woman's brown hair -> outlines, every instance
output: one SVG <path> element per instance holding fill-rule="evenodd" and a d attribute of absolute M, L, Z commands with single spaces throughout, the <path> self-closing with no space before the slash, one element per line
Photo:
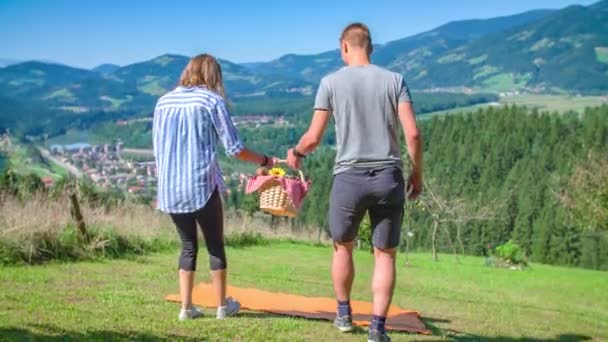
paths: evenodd
<path fill-rule="evenodd" d="M 208 54 L 202 54 L 192 58 L 182 73 L 179 81 L 179 85 L 187 87 L 203 86 L 225 98 L 225 94 L 221 66 L 214 57 Z"/>

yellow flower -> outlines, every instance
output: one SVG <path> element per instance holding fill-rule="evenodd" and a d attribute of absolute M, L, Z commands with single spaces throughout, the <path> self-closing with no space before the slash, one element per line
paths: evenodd
<path fill-rule="evenodd" d="M 284 169 L 276 167 L 274 168 L 273 168 L 269 171 L 269 175 L 276 177 L 281 177 L 285 176 L 286 173 Z"/>

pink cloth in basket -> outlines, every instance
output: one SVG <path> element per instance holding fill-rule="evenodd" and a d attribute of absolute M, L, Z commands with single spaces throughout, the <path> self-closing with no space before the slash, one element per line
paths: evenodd
<path fill-rule="evenodd" d="M 248 178 L 247 185 L 245 191 L 248 194 L 258 191 L 265 184 L 270 181 L 277 180 L 281 183 L 281 185 L 285 190 L 295 209 L 299 209 L 305 196 L 309 189 L 310 182 L 304 182 L 298 178 L 291 178 L 268 176 L 254 176 Z"/>

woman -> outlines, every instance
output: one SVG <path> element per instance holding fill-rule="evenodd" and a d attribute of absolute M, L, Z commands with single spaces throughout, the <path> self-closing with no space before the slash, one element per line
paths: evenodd
<path fill-rule="evenodd" d="M 182 250 L 179 260 L 179 277 L 182 306 L 179 316 L 180 321 L 202 316 L 202 311 L 192 305 L 192 291 L 198 251 L 197 234 L 197 222 L 202 230 L 210 260 L 211 277 L 218 304 L 217 318 L 221 319 L 236 314 L 240 308 L 239 302 L 226 297 L 226 258 L 223 239 L 223 214 L 220 194 L 225 188 L 222 175 L 216 158 L 216 147 L 221 141 L 227 154 L 241 160 L 269 167 L 274 164 L 275 159 L 254 152 L 245 148 L 230 117 L 226 103 L 221 68 L 214 57 L 204 54 L 192 58 L 182 74 L 177 88 L 159 99 L 154 113 L 153 136 L 158 178 L 158 209 L 170 214 L 182 242 Z"/>

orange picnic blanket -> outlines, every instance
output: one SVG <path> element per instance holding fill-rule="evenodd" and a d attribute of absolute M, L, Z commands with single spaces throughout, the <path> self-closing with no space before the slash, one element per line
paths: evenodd
<path fill-rule="evenodd" d="M 336 300 L 330 298 L 310 297 L 281 293 L 270 292 L 253 288 L 241 288 L 228 286 L 227 295 L 239 300 L 243 309 L 248 310 L 267 313 L 316 319 L 333 320 L 336 314 Z M 421 320 L 418 312 L 403 309 L 391 305 L 387 318 L 387 329 L 391 330 L 426 334 L 430 334 Z M 193 303 L 203 307 L 212 307 L 216 305 L 213 289 L 210 284 L 201 283 L 193 288 Z M 367 326 L 372 316 L 372 304 L 368 302 L 356 301 L 351 301 L 353 316 L 353 323 L 358 326 Z M 166 301 L 181 302 L 178 294 L 165 296 Z"/>

